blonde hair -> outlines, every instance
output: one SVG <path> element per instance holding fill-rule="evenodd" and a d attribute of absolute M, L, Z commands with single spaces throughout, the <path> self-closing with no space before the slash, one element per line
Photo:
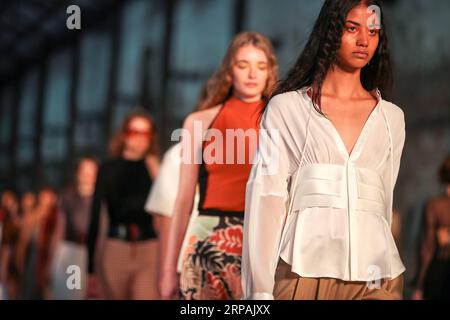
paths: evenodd
<path fill-rule="evenodd" d="M 278 78 L 278 66 L 273 47 L 270 40 L 262 34 L 255 32 L 243 32 L 236 35 L 231 42 L 228 48 L 224 58 L 219 68 L 206 83 L 205 87 L 197 106 L 196 110 L 204 110 L 223 103 L 232 95 L 232 67 L 235 62 L 235 57 L 238 49 L 247 45 L 252 45 L 261 50 L 266 54 L 268 61 L 268 78 L 266 86 L 263 92 L 263 99 L 267 100 L 270 96 L 274 88 Z"/>

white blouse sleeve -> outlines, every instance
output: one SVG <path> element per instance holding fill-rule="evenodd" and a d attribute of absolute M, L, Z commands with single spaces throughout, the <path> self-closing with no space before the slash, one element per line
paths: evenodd
<path fill-rule="evenodd" d="M 386 115 L 390 137 L 391 151 L 387 168 L 384 175 L 384 181 L 388 205 L 387 220 L 390 227 L 392 223 L 393 207 L 393 194 L 399 172 L 401 159 L 406 137 L 405 126 L 405 118 L 404 113 L 400 108 L 393 104 L 391 104 L 392 109 L 390 113 Z"/>
<path fill-rule="evenodd" d="M 146 211 L 151 214 L 159 214 L 167 217 L 171 217 L 177 194 L 180 171 L 180 156 L 181 148 L 179 143 L 170 148 L 164 155 L 158 175 L 154 181 L 146 201 L 145 208 Z"/>
<path fill-rule="evenodd" d="M 286 209 L 288 197 L 288 181 L 295 163 L 289 147 L 289 143 L 284 116 L 281 112 L 277 101 L 281 102 L 275 97 L 269 103 L 264 114 L 261 124 L 259 147 L 246 187 L 244 230 L 242 260 L 242 273 L 243 299 L 273 299 L 274 278 L 278 259 L 277 255 L 287 210 Z"/>
<path fill-rule="evenodd" d="M 394 125 L 395 128 L 393 138 L 393 184 L 393 189 L 396 183 L 399 171 L 400 166 L 400 162 L 404 146 L 406 137 L 405 126 L 405 122 L 404 115 L 403 111 L 399 110 L 398 119 L 397 117 L 396 122 Z"/>

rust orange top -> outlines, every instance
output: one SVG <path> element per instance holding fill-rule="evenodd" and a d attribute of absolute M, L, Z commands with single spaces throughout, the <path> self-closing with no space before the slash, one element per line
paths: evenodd
<path fill-rule="evenodd" d="M 200 197 L 199 210 L 206 209 L 212 209 L 226 211 L 245 211 L 245 189 L 252 165 L 252 161 L 257 149 L 259 138 L 259 132 L 260 112 L 264 105 L 263 101 L 248 103 L 233 96 L 224 103 L 212 123 L 203 144 L 202 162 L 199 174 Z"/>

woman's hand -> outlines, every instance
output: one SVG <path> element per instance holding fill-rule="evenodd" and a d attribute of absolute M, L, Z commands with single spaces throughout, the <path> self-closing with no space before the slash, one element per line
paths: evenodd
<path fill-rule="evenodd" d="M 159 282 L 159 287 L 161 298 L 161 299 L 166 300 L 179 299 L 179 274 L 175 271 L 177 270 L 168 270 L 162 272 L 160 281 Z"/>

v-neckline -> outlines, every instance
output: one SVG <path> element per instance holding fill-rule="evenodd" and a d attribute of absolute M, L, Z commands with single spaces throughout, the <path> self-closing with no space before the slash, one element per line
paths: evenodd
<path fill-rule="evenodd" d="M 350 152 L 348 151 L 344 141 L 341 135 L 332 121 L 326 117 L 321 115 L 321 116 L 329 125 L 334 132 L 334 136 L 337 143 L 342 150 L 348 160 L 352 157 L 355 151 L 360 144 L 362 140 L 362 136 L 365 135 L 367 128 L 373 117 L 375 113 L 379 108 L 382 100 L 381 95 L 378 90 L 376 91 L 377 97 L 377 103 L 371 111 L 362 128 Z M 308 97 L 311 103 L 311 107 L 315 109 L 313 105 L 311 97 L 307 94 L 310 87 L 307 87 L 305 91 L 306 96 Z"/>
<path fill-rule="evenodd" d="M 330 125 L 333 129 L 336 137 L 339 142 L 341 147 L 345 154 L 347 158 L 348 159 L 352 158 L 353 155 L 355 151 L 359 146 L 362 140 L 362 137 L 365 133 L 369 123 L 375 112 L 378 109 L 379 105 L 379 101 L 377 104 L 372 110 L 365 122 L 352 148 L 350 152 L 349 152 L 341 135 L 334 124 L 331 120 L 325 117 L 324 116 L 325 119 Z"/>

